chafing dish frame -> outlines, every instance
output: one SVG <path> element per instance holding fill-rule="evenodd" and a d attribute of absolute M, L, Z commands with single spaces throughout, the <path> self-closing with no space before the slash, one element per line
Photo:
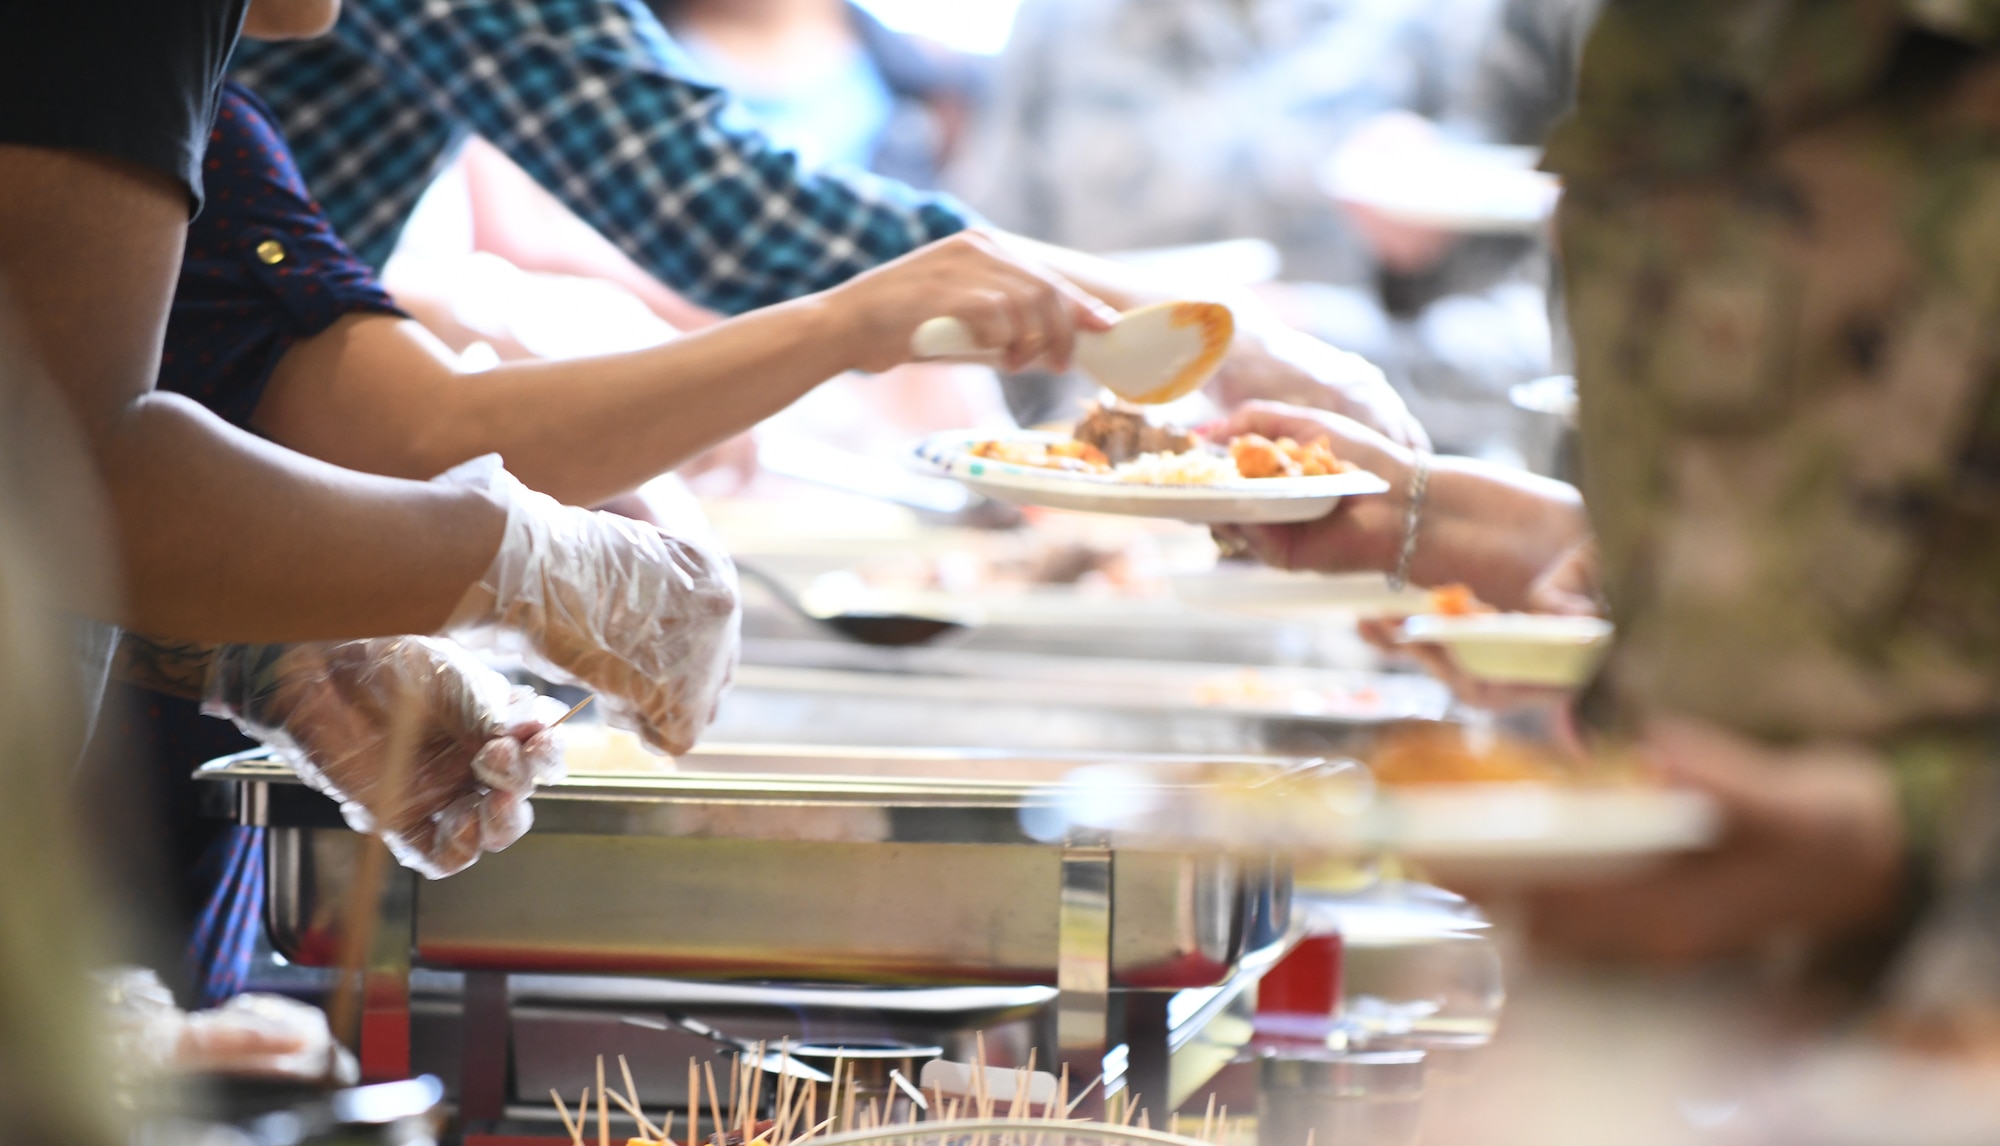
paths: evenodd
<path fill-rule="evenodd" d="M 1034 837 L 1023 826 L 1022 810 L 1048 802 L 1049 778 L 910 780 L 830 773 L 774 775 L 755 771 L 757 760 L 818 756 L 833 770 L 843 758 L 918 761 L 943 757 L 990 763 L 1044 759 L 1031 753 L 815 748 L 726 744 L 682 758 L 697 767 L 703 760 L 747 771 L 691 771 L 655 777 L 577 777 L 537 793 L 537 836 L 627 835 L 757 840 L 773 834 L 758 817 L 717 820 L 703 811 L 720 807 L 783 807 L 796 816 L 781 834 L 810 830 L 878 829 L 886 837 L 1059 849 L 1054 980 L 1056 995 L 1053 1055 L 1081 1078 L 1095 1078 L 1120 1033 L 1132 1049 L 1122 1083 L 1164 1117 L 1170 1059 L 1166 992 L 1178 988 L 1242 989 L 1241 961 L 1262 969 L 1295 938 L 1290 914 L 1288 862 L 1272 855 L 1237 861 L 1265 865 L 1264 883 L 1239 906 L 1227 958 L 1205 982 L 1134 984 L 1119 981 L 1114 936 L 1117 851 L 1109 834 L 1089 829 L 1071 830 L 1058 842 Z M 382 920 L 366 971 L 359 1051 L 366 1077 L 402 1077 L 409 1069 L 409 971 L 423 956 L 419 883 L 399 868 L 382 903 Z M 206 781 L 232 783 L 237 822 L 294 834 L 344 827 L 332 802 L 304 787 L 288 766 L 263 749 L 210 761 L 197 774 Z M 498 1120 L 505 1106 L 506 969 L 469 966 L 466 1001 L 467 1055 L 460 1116 L 472 1122 Z M 1315 762 L 1200 758 L 1202 766 L 1252 768 L 1275 782 Z M 1163 757 L 1062 756 L 1063 764 L 1151 761 L 1189 766 L 1196 761 Z M 274 839 L 268 862 L 281 861 L 283 838 Z M 1107 1083 L 1091 1106 L 1121 1088 Z M 894 810 L 889 824 L 878 813 Z"/>

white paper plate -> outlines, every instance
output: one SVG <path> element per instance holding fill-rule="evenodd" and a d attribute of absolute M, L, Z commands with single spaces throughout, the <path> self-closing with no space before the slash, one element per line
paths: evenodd
<path fill-rule="evenodd" d="M 1324 517 L 1345 496 L 1386 492 L 1388 484 L 1373 474 L 1359 471 L 1319 477 L 1249 479 L 1214 485 L 1154 485 L 1123 482 L 1109 476 L 1062 472 L 972 456 L 968 450 L 977 442 L 992 440 L 1051 443 L 1063 440 L 1061 435 L 1028 431 L 1000 434 L 953 430 L 929 436 L 915 447 L 914 456 L 927 468 L 954 478 L 981 494 L 1010 503 L 1091 512 L 1172 519 L 1199 524 L 1301 522 Z"/>
<path fill-rule="evenodd" d="M 1506 613 L 1465 616 L 1412 616 L 1403 627 L 1403 641 L 1446 646 L 1461 669 L 1469 675 L 1489 682 L 1564 688 L 1578 687 L 1588 682 L 1610 644 L 1613 630 L 1609 622 L 1589 617 Z"/>
<path fill-rule="evenodd" d="M 1691 791 L 1644 786 L 1574 787 L 1529 783 L 1414 786 L 1382 790 L 1360 819 L 1357 835 L 1376 847 L 1423 866 L 1427 875 L 1448 885 L 1541 884 L 1617 876 L 1672 855 L 1712 845 L 1720 830 L 1719 814 L 1709 797 Z"/>
<path fill-rule="evenodd" d="M 1228 562 L 1208 572 L 1176 575 L 1169 578 L 1176 596 L 1187 607 L 1258 616 L 1291 618 L 1336 615 L 1364 618 L 1407 617 L 1432 611 L 1431 592 L 1413 587 L 1392 589 L 1384 575 L 1375 573 L 1325 574 L 1294 572 Z"/>
<path fill-rule="evenodd" d="M 1422 866 L 1426 876 L 1451 886 L 1539 884 L 1610 878 L 1713 843 L 1720 833 L 1720 816 L 1712 800 L 1702 793 L 1635 784 L 1597 787 L 1539 783 L 1446 784 L 1389 788 L 1372 785 L 1361 771 L 1311 771 L 1269 790 L 1240 793 L 1151 793 L 1141 800 L 1117 785 L 1114 768 L 1073 772 L 1060 792 L 1059 807 L 1069 823 L 1103 828 L 1141 841 L 1198 842 L 1224 847 L 1258 846 L 1324 856 L 1390 855 Z"/>

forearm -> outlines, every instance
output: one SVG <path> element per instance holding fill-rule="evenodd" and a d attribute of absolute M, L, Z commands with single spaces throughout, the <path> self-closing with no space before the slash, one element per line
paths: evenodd
<path fill-rule="evenodd" d="M 1570 485 L 1468 458 L 1432 456 L 1409 571 L 1411 582 L 1428 587 L 1457 583 L 1470 586 L 1482 600 L 1509 610 L 1525 608 L 1529 589 L 1540 575 L 1589 535 L 1579 493 Z M 1408 527 L 1415 461 L 1412 451 L 1397 449 L 1350 449 L 1350 460 L 1386 479 L 1392 488 L 1382 496 L 1360 499 L 1348 510 L 1344 528 L 1352 533 L 1361 566 L 1387 573 L 1398 568 Z"/>
<path fill-rule="evenodd" d="M 1588 525 L 1577 490 L 1566 484 L 1461 458 L 1434 458 L 1410 573 L 1418 584 L 1466 583 L 1485 601 L 1506 609 L 1522 609 L 1534 580 L 1588 535 Z"/>
<path fill-rule="evenodd" d="M 807 299 L 772 307 L 643 351 L 564 361 L 509 363 L 479 374 L 460 374 L 427 349 L 424 337 L 405 323 L 376 316 L 352 318 L 290 351 L 273 377 L 252 423 L 275 441 L 323 460 L 367 472 L 413 478 L 428 477 L 476 455 L 498 452 L 522 482 L 570 504 L 594 505 L 636 487 L 769 416 L 853 363 L 819 299 Z"/>
<path fill-rule="evenodd" d="M 141 631 L 209 641 L 277 641 L 436 631 L 498 550 L 506 518 L 504 509 L 475 491 L 367 476 L 327 466 L 235 430 L 180 396 L 151 393 L 135 400 L 123 416 L 98 428 L 93 447 L 110 499 L 128 587 L 126 623 Z"/>

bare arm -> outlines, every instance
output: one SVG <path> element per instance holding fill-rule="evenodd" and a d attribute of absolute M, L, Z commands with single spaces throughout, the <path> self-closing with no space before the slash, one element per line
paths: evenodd
<path fill-rule="evenodd" d="M 184 241 L 186 202 L 184 191 L 162 176 L 82 154 L 0 146 L 0 280 L 6 281 L 20 332 L 65 398 L 107 494 L 127 598 L 122 620 L 146 631 L 207 640 L 282 640 L 435 630 L 497 551 L 506 512 L 478 492 L 358 475 L 306 459 L 232 428 L 183 397 L 152 392 L 164 324 Z"/>
<path fill-rule="evenodd" d="M 470 375 L 456 373 L 444 354 L 416 324 L 380 316 L 353 316 L 290 350 L 272 377 L 252 421 L 260 432 L 303 453 L 369 472 L 413 477 L 433 474 L 473 456 L 498 451 L 521 481 L 570 504 L 594 505 L 637 486 L 775 413 L 829 377 L 851 369 L 880 371 L 908 360 L 911 331 L 924 320 L 946 313 L 966 319 L 980 344 L 994 347 L 1015 367 L 1037 357 L 1066 364 L 1074 329 L 1104 326 L 1110 313 L 1040 266 L 1016 260 L 985 236 L 966 234 L 941 241 L 824 293 L 755 311 L 647 350 L 557 362 L 518 362 Z"/>
<path fill-rule="evenodd" d="M 834 340 L 815 336 L 824 321 L 816 305 L 809 301 L 779 305 L 643 351 L 566 361 L 510 362 L 481 373 L 459 374 L 441 344 L 415 322 L 377 315 L 351 316 L 289 352 L 275 372 L 252 420 L 270 439 L 308 455 L 368 472 L 418 479 L 485 452 L 500 452 L 520 480 L 569 504 L 596 505 L 637 486 L 776 412 L 846 366 Z"/>
<path fill-rule="evenodd" d="M 1482 599 L 1506 609 L 1524 609 L 1539 577 L 1590 537 L 1578 491 L 1564 483 L 1468 458 L 1433 457 L 1410 572 L 1412 582 L 1430 587 L 1459 581 L 1472 587 Z M 1391 490 L 1381 495 L 1347 499 L 1333 514 L 1321 520 L 1291 525 L 1217 527 L 1249 544 L 1263 561 L 1278 567 L 1329 572 L 1392 571 L 1399 560 L 1407 522 L 1415 454 L 1352 421 L 1318 411 L 1257 402 L 1237 412 L 1220 432 L 1225 436 L 1251 432 L 1306 441 L 1326 438 L 1335 454 L 1385 478 Z"/>

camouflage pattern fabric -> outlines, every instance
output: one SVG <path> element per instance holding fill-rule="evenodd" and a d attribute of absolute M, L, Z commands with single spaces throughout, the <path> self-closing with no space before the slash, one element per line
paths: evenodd
<path fill-rule="evenodd" d="M 1601 541 L 1606 589 L 1623 631 L 1607 679 L 1621 707 L 1686 712 L 1776 740 L 1838 735 L 1876 741 L 1927 730 L 1991 726 L 2000 713 L 2000 52 L 1923 33 L 1888 4 L 1613 0 L 1585 56 L 1580 113 L 1556 133 L 1550 159 L 1569 186 L 1559 223 L 1577 345 L 1584 483 Z"/>
<path fill-rule="evenodd" d="M 1897 765 L 1918 855 L 1936 866 L 1939 897 L 1909 946 L 1894 993 L 1923 1010 L 2000 1000 L 2000 722 L 2000 50 L 2000 3 L 1867 0 L 1610 0 L 1584 54 L 1577 114 L 1555 133 L 1548 158 L 1568 188 L 1558 221 L 1579 374 L 1582 482 L 1600 540 L 1605 588 L 1621 632 L 1596 694 L 1617 724 L 1662 711 L 1697 716 L 1778 744 L 1833 737 L 1872 745 Z"/>

